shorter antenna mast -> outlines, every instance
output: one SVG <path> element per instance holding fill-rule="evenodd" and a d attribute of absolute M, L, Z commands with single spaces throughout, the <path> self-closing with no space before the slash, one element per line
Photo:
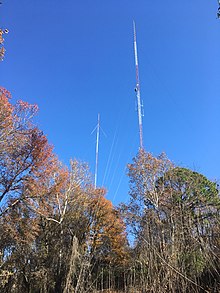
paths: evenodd
<path fill-rule="evenodd" d="M 95 170 L 95 178 L 94 183 L 95 189 L 97 185 L 97 181 L 98 167 L 98 161 L 99 145 L 99 140 L 100 124 L 100 114 L 98 114 L 98 123 L 96 129 L 97 129 L 96 140 L 96 155 Z"/>
<path fill-rule="evenodd" d="M 138 61 L 137 47 L 136 32 L 135 22 L 133 21 L 134 39 L 134 48 L 135 58 L 136 76 L 136 88 L 135 88 L 137 100 L 138 112 L 139 131 L 140 141 L 140 148 L 143 149 L 143 134 L 142 117 L 143 117 L 142 108 L 143 107 L 141 103 L 140 90 L 139 72 Z"/>

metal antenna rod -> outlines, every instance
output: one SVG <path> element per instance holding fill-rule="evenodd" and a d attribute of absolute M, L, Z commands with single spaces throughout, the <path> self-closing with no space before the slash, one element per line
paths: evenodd
<path fill-rule="evenodd" d="M 98 114 L 98 123 L 96 129 L 97 127 L 96 142 L 96 155 L 95 170 L 95 180 L 94 185 L 96 189 L 97 184 L 97 180 L 98 166 L 98 160 L 99 144 L 99 140 L 100 124 L 100 114 Z"/>
<path fill-rule="evenodd" d="M 137 48 L 136 31 L 135 22 L 133 21 L 134 39 L 134 48 L 135 58 L 136 76 L 136 88 L 135 88 L 137 100 L 138 112 L 139 131 L 140 141 L 140 148 L 143 149 L 143 133 L 142 116 L 143 116 L 142 109 L 143 106 L 141 105 L 140 88 L 139 74 L 138 59 Z"/>

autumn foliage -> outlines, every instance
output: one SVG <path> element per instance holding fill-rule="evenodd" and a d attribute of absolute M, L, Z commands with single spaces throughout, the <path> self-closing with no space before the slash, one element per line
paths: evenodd
<path fill-rule="evenodd" d="M 61 163 L 56 156 L 44 133 L 35 125 L 34 120 L 38 110 L 37 106 L 20 101 L 13 105 L 9 91 L 1 88 L 0 93 L 0 263 L 0 292 L 25 293 L 39 293 L 132 292 L 218 292 L 220 287 L 220 244 L 218 236 L 220 232 L 219 219 L 220 202 L 218 186 L 203 175 L 185 168 L 180 168 L 171 163 L 164 153 L 156 157 L 142 149 L 128 166 L 130 201 L 115 208 L 111 201 L 106 198 L 106 189 L 94 187 L 88 164 L 72 159 L 68 168 Z"/>
<path fill-rule="evenodd" d="M 92 282 L 91 278 L 100 274 L 99 265 L 104 264 L 111 266 L 125 263 L 127 256 L 127 242 L 124 224 L 118 212 L 106 198 L 104 189 L 94 189 L 88 167 L 83 163 L 73 160 L 69 169 L 61 164 L 53 152 L 53 147 L 49 144 L 45 135 L 35 125 L 33 120 L 38 110 L 37 106 L 21 101 L 12 106 L 10 93 L 1 87 L 0 92 L 0 192 L 0 230 L 1 234 L 0 247 L 1 252 L 0 267 L 0 284 L 1 292 L 34 292 L 39 289 L 43 292 L 69 292 L 75 287 L 81 290 L 86 284 Z"/>

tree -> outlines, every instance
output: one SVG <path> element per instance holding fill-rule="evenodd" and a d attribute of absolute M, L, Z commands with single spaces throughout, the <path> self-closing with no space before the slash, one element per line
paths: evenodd
<path fill-rule="evenodd" d="M 216 274 L 214 273 L 219 270 L 219 263 L 218 258 L 220 254 L 220 247 L 216 240 L 218 237 L 216 233 L 219 229 L 219 213 L 220 203 L 219 194 L 216 183 L 209 180 L 203 175 L 185 168 L 176 167 L 165 174 L 165 177 L 159 179 L 157 183 L 157 190 L 162 190 L 166 200 L 163 204 L 163 211 L 165 216 L 171 222 L 170 229 L 171 230 L 172 250 L 176 255 L 176 261 L 175 265 L 178 265 L 180 270 L 187 273 L 189 277 L 197 279 L 198 283 L 203 282 L 204 274 L 209 281 L 209 285 L 214 290 L 215 282 L 211 276 Z M 204 281 L 204 286 L 208 286 Z"/>
<path fill-rule="evenodd" d="M 164 153 L 157 157 L 153 157 L 152 154 L 146 152 L 141 148 L 137 155 L 133 160 L 133 164 L 128 164 L 128 172 L 130 191 L 129 190 L 130 197 L 130 201 L 129 206 L 126 207 L 126 211 L 127 215 L 131 214 L 130 215 L 129 223 L 132 223 L 133 232 L 135 235 L 139 231 L 142 219 L 144 217 L 146 210 L 151 209 L 157 210 L 159 207 L 163 198 L 162 194 L 157 191 L 156 186 L 157 180 L 162 177 L 169 170 L 174 166 L 168 159 Z"/>
<path fill-rule="evenodd" d="M 219 245 L 216 241 L 216 231 L 219 230 L 219 195 L 216 187 L 216 183 L 210 181 L 202 175 L 184 168 L 174 167 L 164 155 L 155 158 L 141 149 L 137 156 L 133 161 L 133 164 L 128 165 L 128 173 L 130 177 L 130 192 L 131 198 L 129 204 L 124 207 L 127 220 L 133 230 L 135 237 L 135 247 L 134 249 L 136 257 L 134 262 L 136 283 L 147 291 L 158 292 L 178 292 L 182 290 L 188 291 L 197 290 L 216 290 L 220 284 L 216 284 L 213 277 L 219 269 Z M 206 275 L 206 281 L 202 278 Z"/>
<path fill-rule="evenodd" d="M 31 246 L 35 240 L 40 230 L 39 224 L 42 217 L 46 219 L 51 215 L 55 203 L 57 193 L 63 188 L 68 176 L 67 172 L 58 161 L 52 151 L 52 147 L 48 143 L 46 136 L 34 125 L 32 120 L 37 111 L 37 106 L 20 101 L 14 106 L 10 103 L 10 93 L 1 87 L 0 94 L 0 195 L 0 230 L 2 231 L 0 245 L 1 254 L 0 267 L 0 271 L 8 272 L 11 280 L 6 288 L 16 284 L 18 290 L 24 292 L 29 284 L 27 281 L 27 272 L 30 265 L 28 256 L 28 252 L 31 251 Z"/>
<path fill-rule="evenodd" d="M 71 248 L 74 255 L 70 257 L 69 270 L 73 271 L 69 281 L 70 287 L 74 287 L 73 283 L 76 283 L 74 292 L 84 292 L 90 287 L 91 289 L 102 288 L 109 286 L 114 286 L 114 281 L 110 271 L 118 272 L 117 268 L 122 267 L 126 261 L 128 256 L 127 249 L 127 242 L 125 230 L 125 226 L 120 215 L 112 205 L 112 203 L 104 197 L 105 193 L 105 189 L 95 189 L 91 183 L 85 185 L 78 190 L 79 191 L 71 196 L 73 200 L 75 196 L 76 201 L 70 201 L 67 210 L 66 219 L 62 226 L 69 229 L 78 241 L 78 255 L 75 251 L 75 246 Z M 74 257 L 74 262 L 70 261 Z M 95 284 L 93 280 L 96 280 Z"/>
<path fill-rule="evenodd" d="M 1 115 L 0 122 L 0 200 L 1 216 L 9 210 L 12 207 L 22 201 L 27 204 L 38 200 L 43 198 L 39 196 L 40 186 L 45 189 L 49 187 L 43 182 L 49 177 L 51 178 L 51 174 L 64 172 L 57 159 L 52 152 L 53 147 L 49 145 L 46 136 L 33 123 L 33 118 L 37 112 L 37 106 L 20 101 L 14 106 L 10 103 L 10 93 L 4 89 L 0 89 L 0 113 Z M 56 178 L 54 177 L 53 183 L 50 181 L 50 189 L 56 182 Z M 40 204 L 39 200 L 38 205 Z"/>
<path fill-rule="evenodd" d="M 19 182 L 19 187 L 15 192 L 12 187 L 4 196 L 6 201 L 0 222 L 0 229 L 4 234 L 0 241 L 0 249 L 2 253 L 0 268 L 0 292 L 69 292 L 85 292 L 85 290 L 103 287 L 109 285 L 114 286 L 113 270 L 115 275 L 126 261 L 127 253 L 126 248 L 127 243 L 124 224 L 119 214 L 109 201 L 104 198 L 105 189 L 95 189 L 91 183 L 88 165 L 75 160 L 71 161 L 71 170 L 64 169 L 51 154 L 46 161 L 42 159 L 39 161 L 47 163 L 35 166 L 30 173 L 25 173 Z M 35 154 L 37 158 L 41 158 L 41 151 Z M 16 164 L 8 166 L 13 172 Z M 112 273 L 107 273 L 106 269 L 110 269 Z M 18 186 L 16 182 L 11 186 Z M 100 273 L 104 274 L 100 280 Z M 93 279 L 98 280 L 95 284 Z"/>

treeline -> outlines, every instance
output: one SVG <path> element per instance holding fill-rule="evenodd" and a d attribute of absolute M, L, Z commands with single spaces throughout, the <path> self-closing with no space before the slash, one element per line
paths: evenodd
<path fill-rule="evenodd" d="M 136 240 L 134 248 L 133 268 L 136 273 L 134 287 L 139 288 L 139 292 L 219 292 L 220 288 L 220 238 L 219 211 L 220 203 L 218 186 L 199 173 L 183 168 L 175 167 L 163 153 L 157 158 L 141 149 L 134 159 L 132 164 L 128 165 L 128 175 L 130 179 L 130 204 L 124 206 L 125 217 L 132 230 Z"/>
<path fill-rule="evenodd" d="M 37 106 L 20 101 L 12 105 L 9 92 L 1 87 L 0 92 L 0 268 L 0 292 L 27 293 L 139 292 L 220 292 L 220 239 L 219 210 L 220 204 L 219 191 L 215 182 L 210 181 L 202 175 L 187 169 L 174 166 L 163 154 L 156 158 L 141 149 L 128 167 L 128 174 L 130 182 L 130 201 L 115 208 L 105 197 L 106 189 L 94 187 L 88 164 L 73 160 L 70 164 L 70 168 L 63 166 L 56 156 L 42 131 L 37 128 L 33 121 L 37 111 Z"/>

